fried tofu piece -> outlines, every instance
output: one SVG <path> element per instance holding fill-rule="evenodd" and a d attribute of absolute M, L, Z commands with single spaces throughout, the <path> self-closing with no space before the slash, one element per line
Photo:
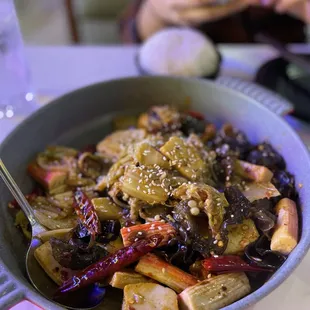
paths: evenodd
<path fill-rule="evenodd" d="M 43 244 L 35 250 L 34 255 L 36 259 L 40 265 L 47 274 L 56 284 L 60 285 L 65 281 L 73 276 L 76 273 L 72 270 L 67 268 L 62 267 L 54 258 L 52 254 L 52 248 L 49 242 L 46 242 Z"/>
<path fill-rule="evenodd" d="M 178 310 L 178 302 L 176 293 L 172 289 L 164 287 L 158 284 L 152 283 L 140 283 L 134 284 L 126 285 L 124 289 L 124 297 L 123 301 L 122 310 Z"/>
<path fill-rule="evenodd" d="M 242 177 L 249 180 L 257 182 L 270 182 L 273 176 L 273 173 L 267 167 L 259 165 L 256 165 L 245 161 L 239 160 L 237 160 L 236 163 L 235 168 L 235 172 Z"/>
<path fill-rule="evenodd" d="M 59 239 L 63 239 L 68 235 L 71 230 L 71 228 L 66 228 L 68 229 L 59 229 L 46 231 L 42 232 L 37 235 L 36 236 L 41 239 L 41 241 L 45 243 L 45 242 L 49 241 L 52 237 L 55 238 Z"/>
<path fill-rule="evenodd" d="M 230 273 L 212 277 L 186 289 L 179 296 L 180 310 L 217 310 L 230 304 L 250 293 L 251 289 L 247 276 L 243 273 Z"/>
<path fill-rule="evenodd" d="M 124 289 L 125 286 L 130 284 L 145 283 L 154 283 L 154 280 L 153 280 L 142 275 L 136 272 L 129 270 L 121 270 L 123 271 L 118 271 L 114 273 L 114 274 L 109 282 L 109 284 L 113 287 L 121 289 Z"/>

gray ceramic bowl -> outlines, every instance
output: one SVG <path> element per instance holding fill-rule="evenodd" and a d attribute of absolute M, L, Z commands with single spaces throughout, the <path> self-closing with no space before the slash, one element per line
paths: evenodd
<path fill-rule="evenodd" d="M 193 109 L 204 113 L 207 118 L 216 122 L 228 121 L 246 133 L 253 143 L 267 139 L 280 151 L 286 160 L 289 171 L 295 174 L 297 184 L 302 183 L 303 187 L 299 189 L 302 212 L 302 232 L 300 242 L 284 264 L 266 284 L 253 293 L 225 308 L 225 310 L 242 309 L 266 296 L 286 279 L 300 262 L 309 248 L 310 238 L 310 159 L 307 150 L 295 132 L 278 116 L 258 102 L 271 106 L 279 112 L 283 112 L 283 102 L 285 110 L 290 107 L 282 99 L 258 87 L 239 81 L 228 79 L 220 80 L 220 84 L 203 80 L 170 78 L 164 77 L 147 77 L 117 80 L 94 85 L 70 93 L 56 100 L 38 111 L 16 128 L 0 147 L 0 156 L 25 194 L 31 190 L 32 183 L 26 172 L 26 164 L 49 143 L 58 143 L 78 147 L 97 142 L 111 130 L 111 118 L 118 113 L 131 114 L 147 109 L 151 104 L 181 104 L 190 99 Z M 60 309 L 57 306 L 41 297 L 31 286 L 25 277 L 24 256 L 26 247 L 18 230 L 14 227 L 12 218 L 7 210 L 7 202 L 12 199 L 4 184 L 0 181 L 0 206 L 1 210 L 0 229 L 0 309 L 4 309 L 24 298 L 30 299 L 45 309 Z M 115 310 L 117 307 L 105 305 L 104 309 Z"/>

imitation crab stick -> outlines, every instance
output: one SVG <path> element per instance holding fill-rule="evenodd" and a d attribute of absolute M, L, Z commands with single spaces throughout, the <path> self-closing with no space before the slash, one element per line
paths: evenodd
<path fill-rule="evenodd" d="M 174 227 L 167 223 L 159 221 L 153 221 L 155 222 L 148 223 L 127 227 L 121 228 L 121 235 L 123 240 L 124 246 L 128 246 L 140 239 L 146 238 L 151 236 L 155 234 L 159 234 L 163 236 L 163 239 L 159 246 L 165 246 L 169 240 L 176 234 Z"/>

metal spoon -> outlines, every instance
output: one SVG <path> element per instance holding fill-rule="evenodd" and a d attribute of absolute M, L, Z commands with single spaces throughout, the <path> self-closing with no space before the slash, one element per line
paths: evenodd
<path fill-rule="evenodd" d="M 61 306 L 70 309 L 92 309 L 102 302 L 105 294 L 105 288 L 95 284 L 71 293 L 65 294 L 55 299 L 54 294 L 58 286 L 48 277 L 35 258 L 34 255 L 35 250 L 42 244 L 41 240 L 37 237 L 38 234 L 48 230 L 37 222 L 33 210 L 23 194 L 6 168 L 0 157 L 0 177 L 1 177 L 27 217 L 32 228 L 32 237 L 26 256 L 25 264 L 28 277 L 30 281 L 37 291 L 41 293 L 43 296 Z"/>

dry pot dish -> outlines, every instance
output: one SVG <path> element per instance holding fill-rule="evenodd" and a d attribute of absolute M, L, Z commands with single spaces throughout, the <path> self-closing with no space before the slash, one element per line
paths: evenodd
<path fill-rule="evenodd" d="M 114 122 L 115 130 L 95 145 L 90 145 L 81 150 L 60 146 L 49 146 L 35 157 L 28 165 L 28 172 L 37 185 L 27 198 L 35 213 L 37 220 L 49 230 L 39 236 L 44 243 L 36 251 L 35 256 L 43 271 L 60 287 L 54 295 L 67 293 L 95 283 L 107 287 L 107 292 L 112 287 L 123 291 L 122 309 L 189 309 L 218 309 L 231 304 L 263 285 L 284 262 L 298 242 L 298 198 L 293 175 L 286 170 L 286 164 L 282 156 L 267 141 L 252 145 L 245 134 L 227 123 L 218 129 L 200 114 L 192 111 L 181 111 L 169 106 L 154 106 L 137 117 L 116 118 Z M 9 205 L 15 216 L 15 223 L 29 240 L 31 233 L 28 221 L 16 202 L 12 201 Z"/>

